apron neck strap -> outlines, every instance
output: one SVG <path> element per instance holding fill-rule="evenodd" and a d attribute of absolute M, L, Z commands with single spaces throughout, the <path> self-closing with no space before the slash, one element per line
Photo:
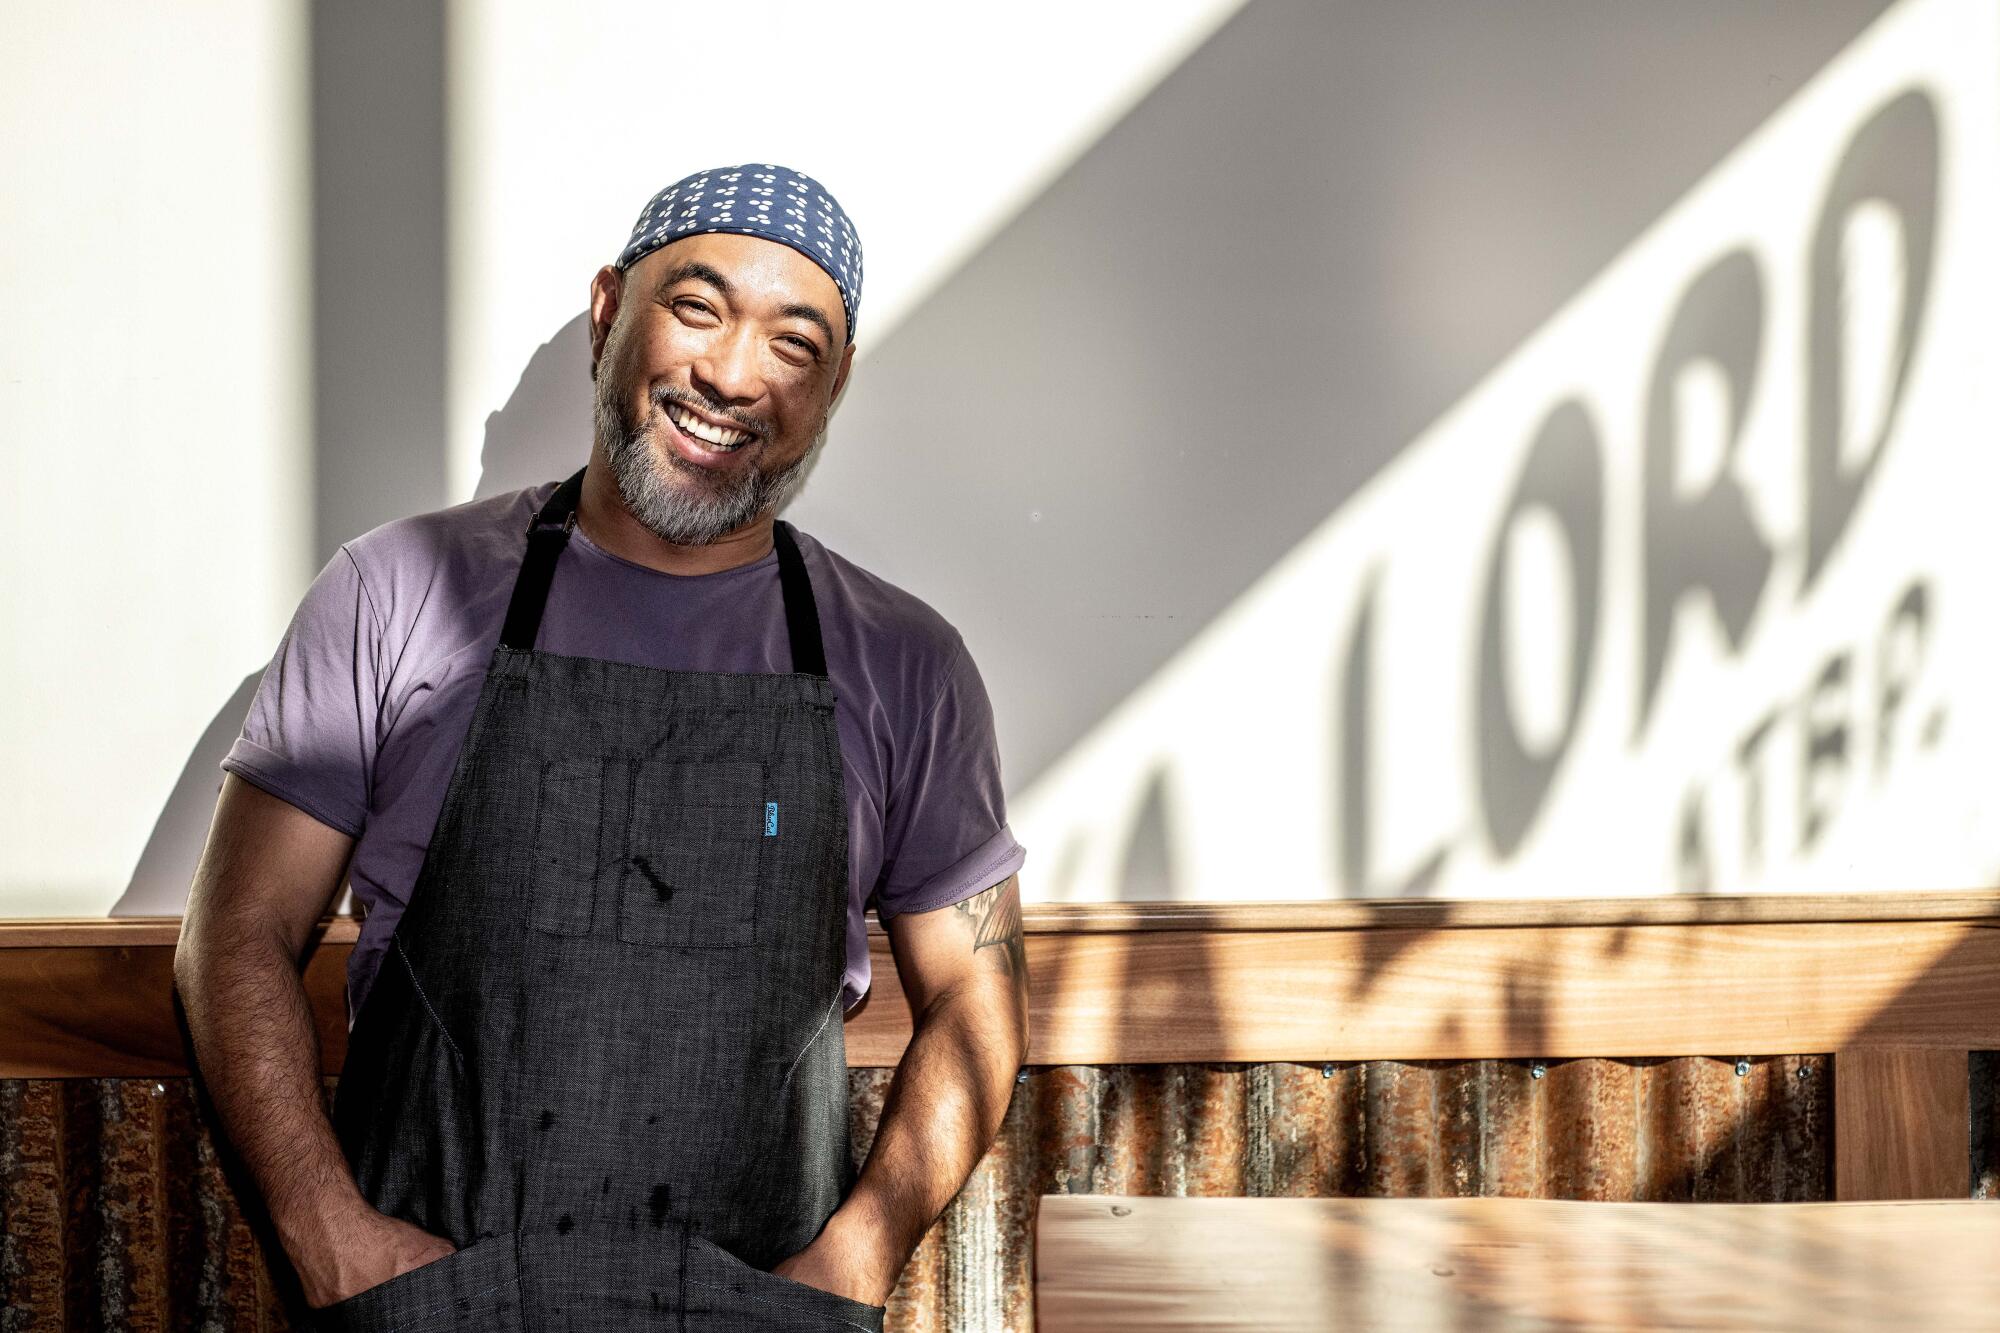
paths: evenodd
<path fill-rule="evenodd" d="M 537 636 L 557 562 L 575 525 L 585 469 L 580 469 L 560 485 L 530 523 L 527 535 L 527 548 L 508 606 L 500 640 L 502 647 L 531 651 Z M 773 532 L 794 672 L 824 677 L 827 673 L 816 600 L 790 523 L 774 519 Z"/>
<path fill-rule="evenodd" d="M 823 677 L 827 674 L 820 624 L 813 590 L 790 523 L 776 518 L 773 523 L 774 544 L 778 555 L 780 578 L 794 672 Z"/>
<path fill-rule="evenodd" d="M 560 485 L 531 522 L 527 534 L 527 549 L 511 596 L 500 639 L 500 646 L 525 650 L 533 648 L 558 560 L 575 522 L 585 469 L 580 469 Z"/>

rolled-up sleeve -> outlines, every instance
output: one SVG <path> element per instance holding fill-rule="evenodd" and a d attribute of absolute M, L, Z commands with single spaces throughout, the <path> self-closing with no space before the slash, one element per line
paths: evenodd
<path fill-rule="evenodd" d="M 875 899 L 878 917 L 885 921 L 899 914 L 932 910 L 966 899 L 1019 871 L 1027 854 L 1007 826 L 998 749 L 990 700 L 972 657 L 958 641 L 935 702 L 920 718 L 901 748 L 885 811 L 883 868 Z"/>
<path fill-rule="evenodd" d="M 220 766 L 350 837 L 359 837 L 366 822 L 377 741 L 382 629 L 357 565 L 344 547 L 335 553 L 307 591 L 258 686 L 240 734 Z"/>

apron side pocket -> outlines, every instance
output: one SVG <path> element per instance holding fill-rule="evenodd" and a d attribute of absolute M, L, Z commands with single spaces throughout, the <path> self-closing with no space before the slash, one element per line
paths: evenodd
<path fill-rule="evenodd" d="M 486 1238 L 311 1313 L 313 1327 L 327 1333 L 441 1333 L 445 1330 L 489 1330 L 493 1333 L 521 1333 L 520 1276 L 515 1236 L 507 1234 Z"/>
<path fill-rule="evenodd" d="M 537 930 L 566 937 L 592 933 L 599 868 L 600 831 L 603 821 L 604 765 L 603 760 L 566 758 L 545 763 L 536 804 L 535 828 L 529 865 L 529 924 Z"/>
<path fill-rule="evenodd" d="M 702 1294 L 698 1304 L 712 1314 L 728 1317 L 732 1328 L 781 1327 L 776 1311 L 786 1311 L 796 1318 L 782 1322 L 782 1327 L 796 1327 L 798 1315 L 829 1330 L 850 1329 L 863 1333 L 882 1333 L 887 1307 L 865 1303 L 758 1268 L 699 1235 L 691 1235 L 686 1253 L 686 1279 L 689 1286 Z M 691 1297 L 690 1308 L 696 1308 L 698 1301 Z"/>

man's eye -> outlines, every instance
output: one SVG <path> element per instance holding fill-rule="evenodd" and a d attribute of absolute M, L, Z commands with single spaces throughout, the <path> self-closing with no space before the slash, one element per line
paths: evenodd
<path fill-rule="evenodd" d="M 713 313 L 705 302 L 689 297 L 678 298 L 674 303 L 676 308 L 687 308 L 700 313 L 707 314 Z"/>
<path fill-rule="evenodd" d="M 798 335 L 784 335 L 784 340 L 793 344 L 812 357 L 817 358 L 818 350 L 814 344 Z"/>

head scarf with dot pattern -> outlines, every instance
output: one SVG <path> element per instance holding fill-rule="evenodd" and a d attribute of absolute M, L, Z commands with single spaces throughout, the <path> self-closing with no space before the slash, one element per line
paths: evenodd
<path fill-rule="evenodd" d="M 792 247 L 820 266 L 835 282 L 845 310 L 848 344 L 854 340 L 862 281 L 862 252 L 858 237 L 845 211 L 821 183 L 803 173 L 772 163 L 741 165 L 696 172 L 657 192 L 642 212 L 614 266 L 622 272 L 648 253 L 685 236 L 716 231 L 752 235 Z"/>

